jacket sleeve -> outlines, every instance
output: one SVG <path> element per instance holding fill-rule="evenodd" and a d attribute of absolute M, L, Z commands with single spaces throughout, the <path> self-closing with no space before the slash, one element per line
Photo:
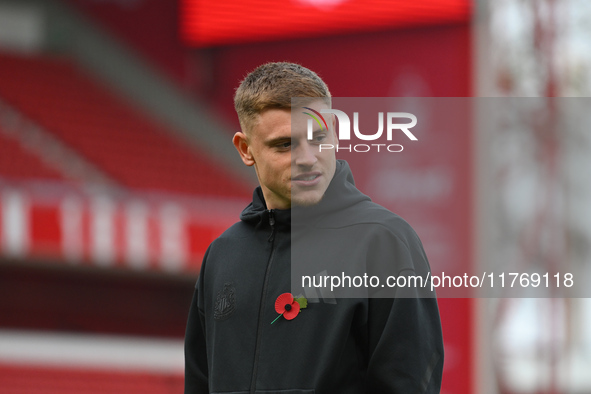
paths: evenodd
<path fill-rule="evenodd" d="M 444 357 L 444 351 L 440 317 L 435 293 L 426 294 L 422 288 L 410 287 L 398 288 L 392 298 L 369 298 L 368 303 L 367 327 L 368 339 L 368 364 L 367 377 L 368 393 L 415 394 L 436 394 L 440 392 Z M 419 276 L 426 278 L 430 269 L 429 264 L 421 243 L 414 231 L 408 226 L 402 237 L 398 236 L 385 247 L 379 248 L 383 251 L 377 260 L 388 260 L 391 267 L 393 259 L 398 270 L 396 276 Z"/>
<path fill-rule="evenodd" d="M 186 328 L 184 349 L 185 357 L 185 394 L 202 394 L 209 393 L 208 384 L 208 368 L 205 325 L 205 316 L 203 310 L 203 277 L 205 262 L 204 258 L 200 275 L 196 285 L 190 309 Z"/>
<path fill-rule="evenodd" d="M 367 375 L 368 393 L 383 393 L 400 394 L 417 393 L 436 394 L 440 392 L 444 356 L 442 335 L 436 298 L 400 298 L 396 299 L 369 299 L 368 335 L 369 355 Z"/>

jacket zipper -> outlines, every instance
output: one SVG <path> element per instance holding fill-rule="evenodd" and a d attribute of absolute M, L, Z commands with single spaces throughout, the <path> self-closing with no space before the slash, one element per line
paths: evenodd
<path fill-rule="evenodd" d="M 268 210 L 269 216 L 269 224 L 271 228 L 271 234 L 267 241 L 271 243 L 271 252 L 267 264 L 263 286 L 259 310 L 259 316 L 257 326 L 257 335 L 255 345 L 255 350 L 253 370 L 250 391 L 251 394 L 255 394 L 256 385 L 256 381 L 258 370 L 258 363 L 260 350 L 260 346 L 262 334 L 262 323 L 264 312 L 264 303 L 266 296 L 270 271 L 275 251 L 274 238 L 275 240 L 275 223 L 274 210 Z"/>

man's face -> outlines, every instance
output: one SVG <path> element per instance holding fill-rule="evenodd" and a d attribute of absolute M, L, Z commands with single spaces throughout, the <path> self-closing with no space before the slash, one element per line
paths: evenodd
<path fill-rule="evenodd" d="M 337 141 L 333 117 L 325 116 L 329 125 L 329 130 L 321 130 L 319 125 L 314 122 L 314 137 L 310 142 L 307 138 L 307 120 L 311 118 L 303 113 L 308 111 L 301 108 L 293 108 L 292 111 L 284 109 L 268 109 L 258 116 L 258 120 L 247 136 L 242 133 L 237 133 L 233 140 L 245 164 L 254 165 L 267 205 L 267 209 L 288 209 L 293 204 L 307 206 L 316 204 L 321 200 L 335 172 L 336 160 L 334 149 L 319 149 L 320 143 L 336 145 Z M 328 108 L 323 101 L 318 100 L 307 106 L 317 111 Z"/>

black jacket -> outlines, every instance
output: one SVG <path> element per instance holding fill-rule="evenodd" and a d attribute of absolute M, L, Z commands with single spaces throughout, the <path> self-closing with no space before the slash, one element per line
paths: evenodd
<path fill-rule="evenodd" d="M 267 210 L 260 187 L 255 190 L 253 201 L 241 214 L 241 219 L 211 244 L 204 258 L 188 320 L 185 342 L 185 393 L 340 393 L 394 393 L 407 394 L 440 392 L 443 364 L 443 342 L 436 299 L 407 296 L 387 298 L 332 298 L 319 291 L 317 299 L 306 292 L 310 304 L 292 320 L 276 319 L 275 302 L 279 294 L 292 291 L 290 274 L 292 258 L 305 258 L 307 248 L 298 246 L 292 254 L 292 243 L 322 241 L 311 250 L 323 250 L 323 257 L 338 255 L 368 260 L 388 259 L 391 274 L 427 273 L 429 267 L 420 241 L 410 226 L 398 216 L 377 205 L 356 189 L 347 163 L 338 160 L 336 173 L 322 201 L 314 207 L 298 210 Z"/>

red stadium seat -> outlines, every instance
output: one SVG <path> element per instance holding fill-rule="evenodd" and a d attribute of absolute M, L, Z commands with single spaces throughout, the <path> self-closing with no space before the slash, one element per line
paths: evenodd
<path fill-rule="evenodd" d="M 0 177 L 21 179 L 22 178 L 45 179 L 63 180 L 66 178 L 58 170 L 54 169 L 42 162 L 40 158 L 35 154 L 24 149 L 19 142 L 3 135 L 0 130 Z"/>

